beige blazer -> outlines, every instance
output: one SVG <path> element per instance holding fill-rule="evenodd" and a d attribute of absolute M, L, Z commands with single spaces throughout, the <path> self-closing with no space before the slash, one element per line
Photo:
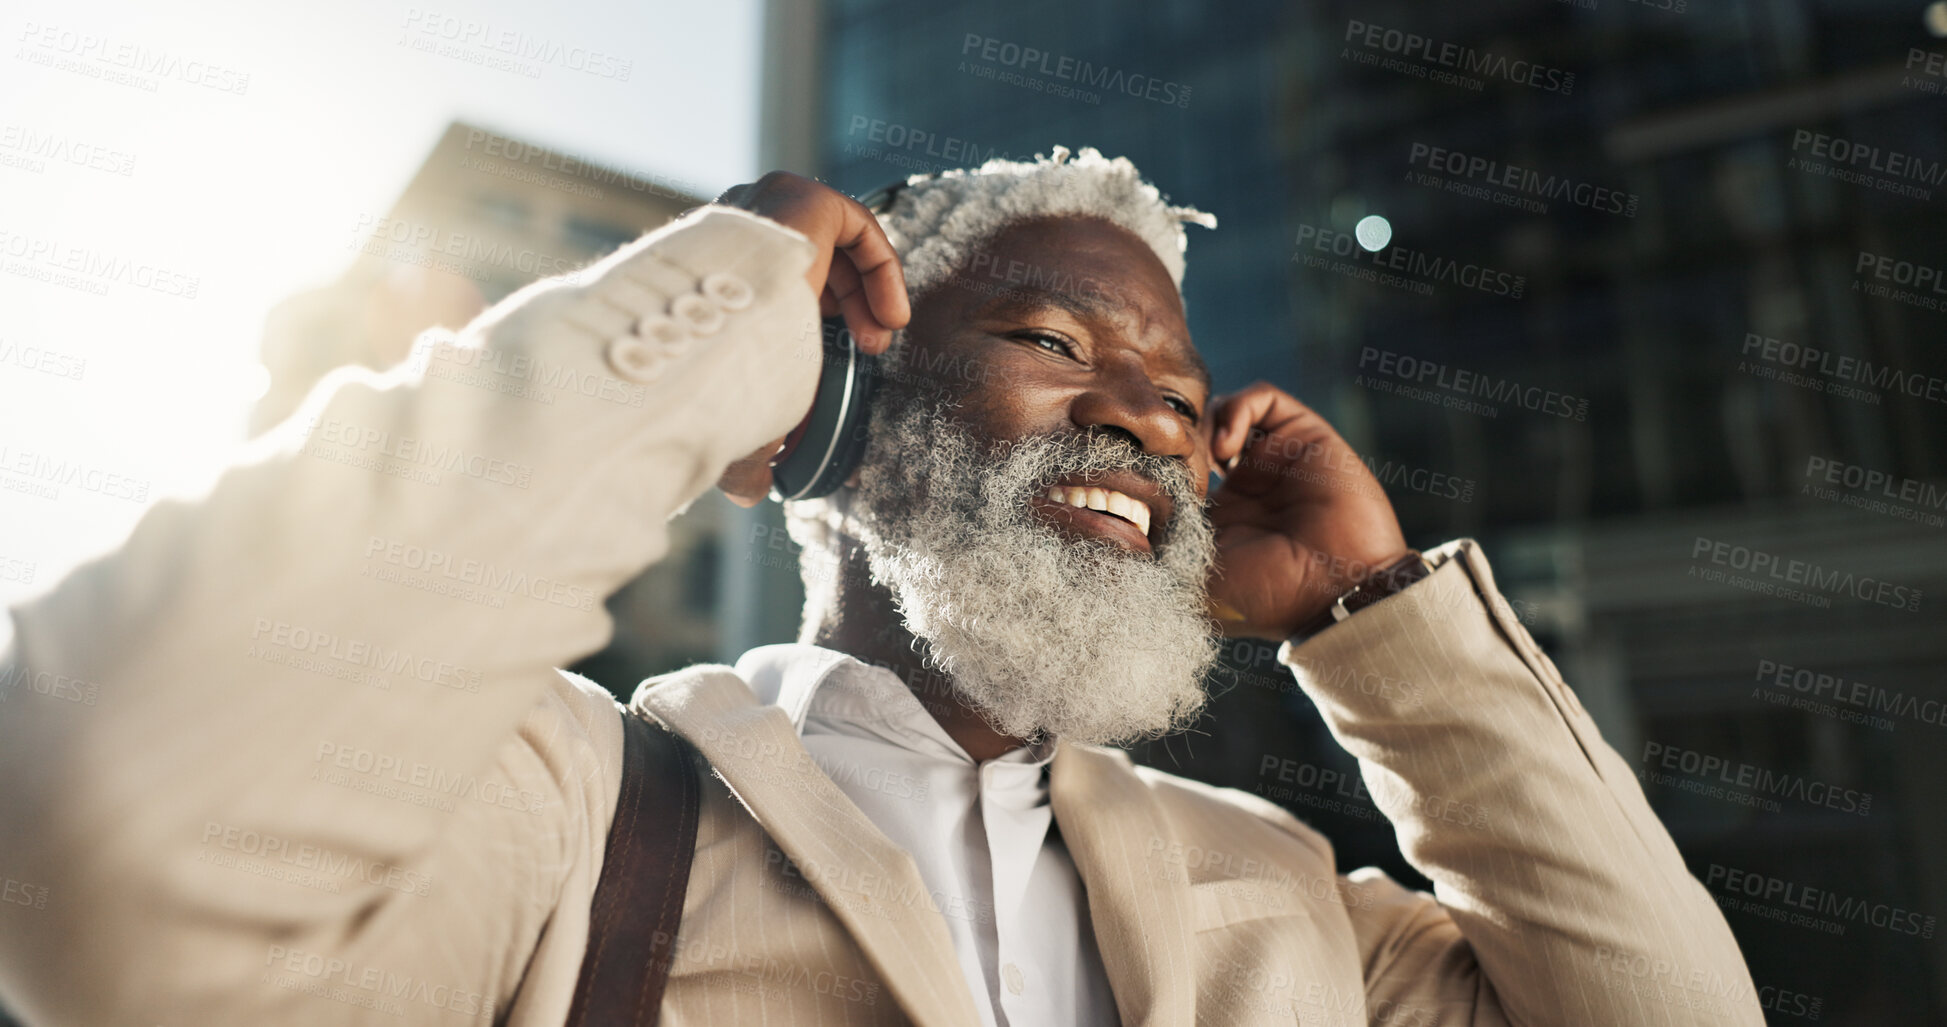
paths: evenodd
<path fill-rule="evenodd" d="M 555 669 L 602 645 L 612 629 L 600 601 L 667 551 L 667 523 L 734 459 L 786 431 L 809 405 L 818 354 L 807 239 L 754 215 L 708 207 L 579 274 L 526 291 L 384 375 L 344 370 L 200 494 L 158 502 L 123 544 L 9 613 L 0 636 L 0 1000 L 33 1024 L 558 1024 L 570 1006 L 619 780 L 620 720 L 606 692 Z M 1051 788 L 1058 826 L 1087 887 L 1093 928 L 1126 1024 L 1761 1024 L 1735 942 L 1619 760 L 1495 590 L 1486 559 L 1463 541 L 1429 579 L 1282 655 L 1363 769 L 1410 859 L 1438 884 L 1436 896 L 1414 894 L 1369 871 L 1339 877 L 1328 842 L 1268 802 L 1133 766 L 1118 752 L 1069 745 L 1055 758 Z M 635 701 L 691 740 L 712 768 L 665 1014 L 667 1024 L 972 1024 L 972 1005 L 941 918 L 913 866 L 810 762 L 781 711 L 761 705 L 728 667 L 699 667 L 646 686 Z"/>
<path fill-rule="evenodd" d="M 1757 1024 L 1763 1021 L 1734 939 L 1647 806 L 1628 767 L 1609 747 L 1498 594 L 1478 548 L 1461 542 L 1436 554 L 1444 565 L 1412 593 L 1374 607 L 1285 656 L 1361 766 L 1414 863 L 1436 881 L 1440 898 L 1408 891 L 1375 871 L 1338 876 L 1329 842 L 1270 802 L 1133 765 L 1121 752 L 1067 744 L 1055 758 L 1050 789 L 1058 826 L 1087 888 L 1091 918 L 1124 1024 Z M 729 668 L 700 667 L 644 684 L 633 702 L 692 740 L 713 769 L 665 1012 L 668 1023 L 906 1023 L 968 1027 L 978 1022 L 941 918 L 910 858 L 877 831 L 827 777 L 795 770 L 811 764 L 783 710 L 762 704 Z"/>

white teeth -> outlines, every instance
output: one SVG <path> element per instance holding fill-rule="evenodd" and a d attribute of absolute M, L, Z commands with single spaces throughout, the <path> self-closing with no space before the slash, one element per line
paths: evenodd
<path fill-rule="evenodd" d="M 1052 501 L 1076 507 L 1097 510 L 1115 515 L 1133 523 L 1144 535 L 1148 534 L 1152 514 L 1147 504 L 1119 492 L 1096 487 L 1073 486 L 1069 487 L 1055 486 L 1048 489 L 1046 497 Z"/>

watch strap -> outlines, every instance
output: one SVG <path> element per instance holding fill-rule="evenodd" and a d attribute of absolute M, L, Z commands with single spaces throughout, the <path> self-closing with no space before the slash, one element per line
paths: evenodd
<path fill-rule="evenodd" d="M 1418 550 L 1408 550 L 1406 554 L 1368 575 L 1354 588 L 1335 599 L 1325 610 L 1294 632 L 1289 641 L 1295 646 L 1301 644 L 1327 628 L 1384 599 L 1397 594 L 1431 574 L 1432 567 Z"/>

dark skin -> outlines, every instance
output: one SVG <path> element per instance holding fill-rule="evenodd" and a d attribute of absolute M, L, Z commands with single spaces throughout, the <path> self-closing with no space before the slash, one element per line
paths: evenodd
<path fill-rule="evenodd" d="M 1324 419 L 1283 391 L 1262 382 L 1213 399 L 1174 284 L 1155 253 L 1131 232 L 1098 218 L 1060 217 L 1017 223 L 990 241 L 957 277 L 927 293 L 907 317 L 903 278 L 872 216 L 842 194 L 796 176 L 774 174 L 720 198 L 804 231 L 830 263 L 808 275 L 828 317 L 842 312 L 868 352 L 882 352 L 893 329 L 909 326 L 908 344 L 926 348 L 930 366 L 960 369 L 939 386 L 959 403 L 954 416 L 978 434 L 999 441 L 1056 433 L 1119 433 L 1152 454 L 1184 461 L 1217 529 L 1218 567 L 1209 583 L 1211 615 L 1224 634 L 1282 641 L 1364 577 L 1408 551 L 1389 500 L 1360 460 Z M 837 606 L 810 631 L 811 641 L 898 672 L 950 736 L 978 762 L 1000 756 L 1024 743 L 994 729 L 978 712 L 960 703 L 940 673 L 924 666 L 924 646 L 907 631 L 886 588 L 872 583 L 855 546 L 841 565 Z M 1104 539 L 1145 560 L 1168 541 L 1169 499 L 1158 486 L 1132 474 L 1053 484 L 1101 485 L 1148 503 L 1154 517 L 1146 535 L 1125 519 L 1034 498 L 1028 502 L 1054 529 L 1070 537 Z M 748 507 L 765 497 L 778 440 L 731 466 L 718 484 L 733 500 Z"/>

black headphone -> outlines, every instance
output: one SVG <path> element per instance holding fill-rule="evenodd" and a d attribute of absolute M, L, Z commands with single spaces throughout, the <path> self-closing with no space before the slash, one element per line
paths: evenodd
<path fill-rule="evenodd" d="M 780 502 L 821 498 L 837 491 L 863 458 L 870 401 L 880 376 L 879 358 L 861 353 L 842 317 L 824 319 L 821 331 L 822 369 L 806 429 L 794 447 L 772 464 L 773 484 L 771 498 Z M 858 202 L 876 216 L 889 208 L 897 195 L 911 183 L 904 178 L 866 194 Z"/>

